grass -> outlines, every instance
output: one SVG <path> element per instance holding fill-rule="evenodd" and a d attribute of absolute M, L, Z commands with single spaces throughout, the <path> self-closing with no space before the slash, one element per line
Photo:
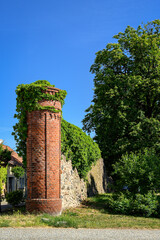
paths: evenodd
<path fill-rule="evenodd" d="M 106 193 L 105 195 L 101 195 L 93 198 L 88 198 L 80 207 L 69 209 L 63 212 L 61 216 L 56 217 L 46 214 L 32 214 L 26 213 L 24 208 L 20 208 L 19 210 L 11 211 L 4 213 L 0 215 L 0 227 L 60 227 L 67 228 L 65 227 L 80 228 L 124 228 L 147 229 L 160 229 L 160 218 L 148 218 L 131 216 L 111 214 L 107 213 L 105 209 L 105 200 L 107 197 Z"/>

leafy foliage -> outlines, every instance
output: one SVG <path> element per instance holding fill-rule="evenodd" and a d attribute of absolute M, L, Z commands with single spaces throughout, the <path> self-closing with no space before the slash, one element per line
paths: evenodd
<path fill-rule="evenodd" d="M 112 172 L 112 164 L 116 162 L 124 153 L 152 147 L 160 148 L 160 143 L 159 139 L 160 131 L 160 116 L 159 112 L 160 106 L 160 26 L 160 20 L 155 20 L 143 26 L 139 26 L 135 29 L 129 26 L 125 29 L 124 33 L 119 33 L 114 37 L 119 42 L 107 44 L 106 48 L 96 53 L 96 58 L 94 63 L 91 67 L 91 72 L 95 74 L 94 83 L 94 97 L 92 101 L 93 103 L 86 111 L 87 113 L 83 121 L 84 126 L 84 130 L 88 132 L 95 131 L 95 139 L 99 145 L 102 152 L 102 157 L 105 159 L 108 172 Z"/>
<path fill-rule="evenodd" d="M 146 216 L 160 216 L 159 209 L 160 205 L 160 201 L 158 201 L 158 197 L 155 193 L 155 191 L 159 191 L 160 185 L 160 158 L 156 153 L 154 149 L 145 149 L 145 150 L 123 155 L 121 159 L 113 165 L 114 171 L 113 173 L 116 179 L 114 187 L 116 191 L 112 199 L 108 202 L 108 206 L 110 210 L 116 213 L 137 215 Z"/>
<path fill-rule="evenodd" d="M 145 194 L 140 194 L 140 193 L 133 195 L 127 195 L 123 193 L 114 195 L 107 199 L 108 204 L 107 205 L 108 210 L 113 213 L 123 214 L 132 215 L 137 215 L 147 217 L 154 216 L 158 216 L 158 211 L 160 204 L 158 200 L 158 197 L 150 192 L 149 192 Z"/>
<path fill-rule="evenodd" d="M 18 179 L 23 176 L 25 172 L 23 167 L 15 166 L 17 167 L 13 167 L 12 170 L 13 173 L 16 178 Z"/>
<path fill-rule="evenodd" d="M 100 150 L 97 144 L 79 128 L 78 127 L 74 125 L 69 123 L 63 119 L 62 120 L 61 126 L 62 132 L 62 138 L 61 142 L 62 148 L 62 152 L 66 157 L 67 159 L 71 159 L 73 167 L 77 168 L 80 177 L 85 178 L 87 173 L 90 169 L 92 164 L 96 162 L 101 156 Z"/>
<path fill-rule="evenodd" d="M 3 149 L 2 145 L 3 146 L 4 145 L 0 144 L 0 166 L 5 166 L 9 163 L 8 162 L 11 158 L 11 151 L 8 150 L 8 148 Z"/>
<path fill-rule="evenodd" d="M 2 193 L 2 188 L 5 182 L 6 182 L 7 172 L 7 167 L 4 167 L 0 166 L 0 196 Z M 1 200 L 1 196 L 0 198 Z"/>
<path fill-rule="evenodd" d="M 26 149 L 27 127 L 27 111 L 31 112 L 30 111 L 42 109 L 47 109 L 51 111 L 58 111 L 52 107 L 48 108 L 49 107 L 43 107 L 38 104 L 39 101 L 43 99 L 55 100 L 60 101 L 63 106 L 65 95 L 66 97 L 66 91 L 62 91 L 62 90 L 54 95 L 50 95 L 45 93 L 46 86 L 53 86 L 48 82 L 44 80 L 40 80 L 30 84 L 23 84 L 18 86 L 16 91 L 17 95 L 17 107 L 15 116 L 18 120 L 18 123 L 14 126 L 14 130 L 13 134 L 17 143 L 17 150 L 20 156 L 23 156 L 24 163 L 26 163 Z M 61 128 L 62 136 L 61 140 L 62 146 L 62 152 L 66 157 L 71 159 L 73 166 L 77 168 L 79 175 L 84 178 L 91 167 L 92 163 L 101 157 L 100 151 L 96 143 L 79 128 L 73 125 L 62 119 L 62 124 Z"/>
<path fill-rule="evenodd" d="M 121 191 L 125 185 L 126 187 L 127 185 L 128 190 L 133 194 L 139 193 L 144 194 L 148 192 L 149 191 L 155 191 L 157 188 L 159 191 L 160 185 L 160 160 L 159 156 L 156 155 L 154 150 L 150 149 L 144 149 L 146 150 L 135 153 L 127 154 L 123 155 L 119 162 L 116 162 L 114 166 L 113 165 L 114 171 L 114 175 L 116 175 L 116 178 L 115 187 L 117 191 Z"/>
<path fill-rule="evenodd" d="M 158 210 L 160 206 L 159 202 L 158 201 L 158 197 L 152 193 L 150 192 L 147 193 L 142 195 L 143 194 L 136 194 L 135 197 L 132 202 L 131 206 L 132 213 L 137 215 L 144 216 L 148 217 L 152 215 L 153 216 L 157 216 L 158 214 Z"/>
<path fill-rule="evenodd" d="M 6 148 L 7 149 L 3 149 L 2 144 L 0 144 L 0 199 L 1 201 L 2 188 L 5 182 L 6 182 L 7 172 L 7 166 L 8 162 L 11 158 L 11 151 L 10 151 Z"/>
<path fill-rule="evenodd" d="M 63 106 L 64 102 L 64 99 L 66 95 L 66 91 L 62 90 L 61 90 L 53 95 L 48 94 L 45 90 L 49 87 L 54 87 L 54 85 L 51 85 L 48 81 L 44 80 L 39 80 L 35 82 L 30 84 L 24 84 L 18 85 L 17 90 L 16 88 L 17 98 L 17 104 L 16 109 L 17 113 L 14 117 L 18 119 L 18 121 L 13 128 L 14 130 L 13 134 L 17 143 L 17 151 L 19 155 L 23 157 L 24 164 L 26 164 L 26 148 L 27 128 L 27 112 L 30 112 L 34 110 L 38 110 L 42 109 L 43 110 L 47 109 L 53 112 L 56 112 L 60 110 L 56 110 L 52 105 L 52 107 L 48 106 L 44 107 L 37 103 L 43 99 L 60 101 Z"/>
<path fill-rule="evenodd" d="M 125 195 L 122 193 L 118 195 L 114 195 L 112 198 L 108 199 L 109 201 L 108 200 L 108 205 L 109 211 L 113 211 L 113 213 L 126 214 L 128 213 L 129 215 L 130 211 L 130 200 L 132 199 L 127 198 L 126 195 Z"/>
<path fill-rule="evenodd" d="M 6 194 L 6 198 L 7 202 L 13 206 L 15 206 L 22 202 L 23 200 L 23 192 L 21 190 L 17 190 Z"/>

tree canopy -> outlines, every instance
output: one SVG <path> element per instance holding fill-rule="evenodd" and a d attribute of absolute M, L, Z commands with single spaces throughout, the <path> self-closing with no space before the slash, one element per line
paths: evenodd
<path fill-rule="evenodd" d="M 2 144 L 0 144 L 0 167 L 3 167 L 7 165 L 9 160 L 11 159 L 11 151 L 9 151 L 7 147 L 4 149 Z"/>
<path fill-rule="evenodd" d="M 12 171 L 15 177 L 19 180 L 19 178 L 23 176 L 25 172 L 24 168 L 20 166 L 16 166 L 12 168 Z"/>
<path fill-rule="evenodd" d="M 106 48 L 96 53 L 95 61 L 90 70 L 95 75 L 94 80 L 94 95 L 91 106 L 86 111 L 87 113 L 83 121 L 83 129 L 89 133 L 95 130 L 95 138 L 102 152 L 102 156 L 105 160 L 108 171 L 112 172 L 112 164 L 116 162 L 125 152 L 137 151 L 146 148 L 154 147 L 159 149 L 160 145 L 159 137 L 160 135 L 160 80 L 160 20 L 155 20 L 135 29 L 132 27 L 128 26 L 123 33 L 121 32 L 114 36 L 114 39 L 117 39 L 117 43 L 111 43 L 107 44 Z"/>

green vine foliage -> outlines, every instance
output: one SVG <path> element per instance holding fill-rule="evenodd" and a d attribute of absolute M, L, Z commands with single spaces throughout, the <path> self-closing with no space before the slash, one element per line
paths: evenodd
<path fill-rule="evenodd" d="M 60 101 L 63 106 L 64 102 L 64 98 L 66 97 L 66 91 L 62 90 L 61 90 L 53 95 L 48 94 L 44 91 L 49 87 L 54 87 L 54 85 L 51 85 L 48 81 L 44 80 L 39 80 L 35 82 L 30 84 L 24 84 L 18 85 L 16 90 L 17 98 L 17 104 L 16 109 L 17 113 L 13 116 L 18 119 L 18 121 L 13 128 L 14 130 L 12 134 L 14 137 L 16 141 L 17 145 L 17 151 L 23 158 L 24 165 L 26 165 L 26 150 L 27 128 L 27 112 L 30 112 L 36 110 L 49 110 L 53 112 L 57 112 L 60 110 L 56 110 L 52 105 L 52 107 L 48 106 L 41 106 L 38 102 L 44 99 L 47 100 Z"/>
<path fill-rule="evenodd" d="M 23 157 L 23 162 L 26 166 L 26 149 L 27 127 L 27 113 L 36 110 L 48 110 L 54 112 L 58 111 L 53 107 L 42 107 L 37 103 L 43 99 L 60 101 L 63 106 L 64 102 L 64 99 L 66 95 L 66 91 L 61 90 L 54 95 L 46 94 L 45 91 L 47 86 L 54 87 L 54 85 L 51 85 L 48 81 L 44 80 L 39 80 L 31 84 L 25 84 L 18 85 L 16 92 L 17 94 L 17 107 L 16 109 L 17 113 L 14 117 L 18 119 L 18 121 L 15 125 L 13 134 L 17 143 L 17 151 L 19 155 Z M 79 128 L 73 125 L 62 119 L 61 130 L 61 140 L 62 152 L 67 158 L 72 160 L 73 167 L 76 167 L 81 178 L 85 178 L 87 174 L 91 167 L 92 163 L 96 162 L 101 156 L 100 150 L 97 144 Z"/>
<path fill-rule="evenodd" d="M 61 141 L 61 149 L 62 153 L 66 156 L 67 159 L 71 159 L 73 167 L 77 169 L 80 176 L 80 177 L 85 179 L 88 172 L 91 168 L 91 165 L 97 161 L 101 156 L 101 153 L 97 143 L 94 142 L 92 138 L 85 133 L 78 127 L 74 125 L 69 123 L 63 119 L 62 118 L 61 129 L 62 134 Z"/>

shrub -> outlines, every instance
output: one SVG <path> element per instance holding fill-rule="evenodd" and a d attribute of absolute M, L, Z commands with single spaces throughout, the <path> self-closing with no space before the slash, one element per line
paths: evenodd
<path fill-rule="evenodd" d="M 124 193 L 116 194 L 111 197 L 109 202 L 108 203 L 108 210 L 112 212 L 113 213 L 124 214 L 131 215 L 135 215 L 147 217 L 152 216 L 158 216 L 159 206 L 160 206 L 156 195 L 150 192 L 146 193 L 148 194 L 139 194 L 133 195 L 129 193 L 128 194 Z"/>
<path fill-rule="evenodd" d="M 153 191 L 159 188 L 160 184 L 160 159 L 155 152 L 155 150 L 151 149 L 145 149 L 144 151 L 128 154 L 123 155 L 119 162 L 113 165 L 115 178 L 116 178 L 116 188 L 117 192 L 122 190 L 124 186 L 127 186 L 129 191 L 134 194 L 140 193 L 141 194 L 145 194 L 152 190 Z"/>
<path fill-rule="evenodd" d="M 147 192 L 149 193 L 143 195 L 141 194 L 136 194 L 134 199 L 132 199 L 131 204 L 131 210 L 134 214 L 148 217 L 152 215 L 156 215 L 158 214 L 157 211 L 159 207 L 158 205 L 159 205 L 157 198 L 158 197 L 150 192 Z"/>
<path fill-rule="evenodd" d="M 14 191 L 6 194 L 6 198 L 7 202 L 13 206 L 15 206 L 22 202 L 23 200 L 23 192 L 19 190 L 15 191 Z"/>
<path fill-rule="evenodd" d="M 124 214 L 129 214 L 130 212 L 130 199 L 126 197 L 127 196 L 122 193 L 118 195 L 112 195 L 114 196 L 110 199 L 109 206 L 109 210 L 110 210 L 115 213 Z"/>

